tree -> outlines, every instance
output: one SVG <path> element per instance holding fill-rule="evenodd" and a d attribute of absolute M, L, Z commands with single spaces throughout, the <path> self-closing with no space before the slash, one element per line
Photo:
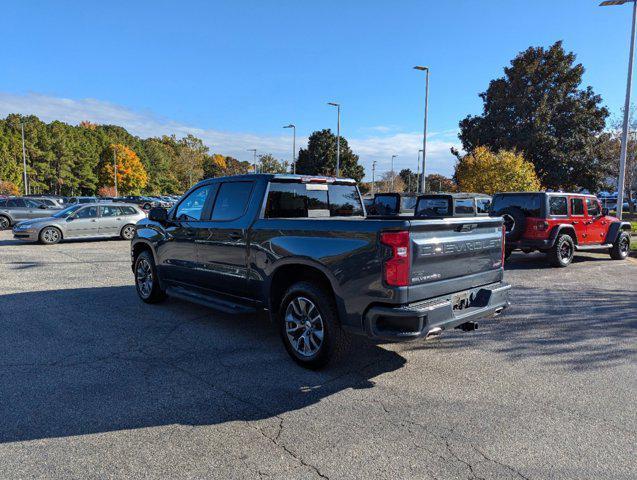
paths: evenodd
<path fill-rule="evenodd" d="M 0 194 L 3 195 L 19 195 L 20 191 L 18 187 L 18 186 L 13 183 L 8 181 L 0 180 Z"/>
<path fill-rule="evenodd" d="M 501 150 L 495 154 L 486 147 L 477 147 L 473 152 L 462 157 L 456 165 L 455 176 L 461 191 L 469 192 L 484 193 L 492 195 L 497 192 L 518 191 L 534 191 L 540 189 L 540 182 L 531 163 L 525 160 L 521 154 L 514 151 Z"/>
<path fill-rule="evenodd" d="M 271 154 L 263 154 L 258 156 L 259 159 L 258 164 L 258 168 L 261 173 L 289 173 L 289 165 L 287 162 L 278 160 Z"/>
<path fill-rule="evenodd" d="M 564 188 L 569 189 L 584 188 L 595 190 L 609 173 L 610 165 L 597 155 L 601 134 L 604 128 L 608 110 L 601 106 L 601 97 L 595 94 L 591 87 L 580 89 L 584 67 L 575 63 L 576 56 L 572 52 L 566 53 L 559 41 L 546 49 L 542 47 L 528 49 L 512 59 L 511 66 L 504 69 L 504 77 L 492 80 L 486 92 L 479 94 L 483 101 L 483 113 L 478 116 L 468 116 L 460 122 L 460 137 L 465 151 L 470 152 L 480 146 L 489 147 L 492 151 L 507 150 L 519 150 L 534 166 L 544 186 L 554 189 Z"/>
<path fill-rule="evenodd" d="M 113 144 L 104 150 L 101 159 L 101 163 L 99 171 L 99 180 L 101 185 L 107 187 L 114 186 L 114 155 L 116 156 L 117 162 L 117 185 L 119 194 L 138 194 L 146 187 L 148 180 L 147 173 L 139 158 L 136 153 L 125 145 L 117 144 Z"/>
<path fill-rule="evenodd" d="M 406 186 L 402 178 L 398 175 L 391 171 L 387 171 L 382 175 L 380 180 L 375 183 L 374 193 L 383 193 L 404 192 L 406 187 Z"/>
<path fill-rule="evenodd" d="M 635 212 L 635 207 L 632 195 L 633 190 L 637 181 L 637 136 L 635 133 L 637 130 L 637 122 L 635 106 L 632 106 L 629 111 L 629 130 L 625 170 L 625 197 L 629 204 L 630 212 Z M 619 172 L 619 165 L 623 119 L 623 108 L 621 117 L 614 118 L 611 123 L 611 130 L 608 135 L 607 141 L 602 150 L 613 166 L 613 172 Z M 618 187 L 615 183 L 613 190 Z"/>
<path fill-rule="evenodd" d="M 204 159 L 209 149 L 204 145 L 202 140 L 190 134 L 177 142 L 177 157 L 173 163 L 173 168 L 181 191 L 184 191 L 203 178 L 203 167 Z"/>
<path fill-rule="evenodd" d="M 336 153 L 337 139 L 330 129 L 321 130 L 313 132 L 309 137 L 307 149 L 301 148 L 298 155 L 296 168 L 296 172 L 300 174 L 334 176 L 336 169 Z M 349 147 L 347 140 L 341 136 L 340 141 L 340 176 L 355 179 L 358 183 L 364 176 L 364 170 L 363 166 L 358 164 L 359 159 L 358 155 L 354 154 Z"/>
<path fill-rule="evenodd" d="M 416 192 L 418 189 L 418 185 L 419 175 L 407 168 L 408 169 L 402 169 L 398 174 L 402 181 L 405 186 L 405 192 Z"/>
<path fill-rule="evenodd" d="M 426 175 L 426 192 L 453 192 L 457 190 L 457 186 L 453 180 L 440 174 L 434 174 Z"/>
<path fill-rule="evenodd" d="M 97 194 L 98 196 L 103 197 L 115 197 L 116 195 L 115 189 L 114 186 L 103 186 L 98 189 Z"/>

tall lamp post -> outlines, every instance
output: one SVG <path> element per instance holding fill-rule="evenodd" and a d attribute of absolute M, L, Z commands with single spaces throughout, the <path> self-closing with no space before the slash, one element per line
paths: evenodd
<path fill-rule="evenodd" d="M 420 160 L 420 156 L 423 151 L 421 148 L 420 150 L 418 150 L 417 170 L 417 180 L 416 193 L 418 193 L 420 188 L 420 166 L 421 168 Z M 424 193 L 424 191 L 423 191 L 419 193 Z"/>
<path fill-rule="evenodd" d="M 292 173 L 296 174 L 296 145 L 295 147 L 296 139 L 296 128 L 294 124 L 290 124 L 286 126 L 283 126 L 283 128 L 292 128 L 293 130 L 293 149 L 292 154 L 293 152 L 292 159 L 292 163 L 293 171 Z"/>
<path fill-rule="evenodd" d="M 394 159 L 399 155 L 392 155 L 391 160 L 391 185 L 392 193 L 394 190 L 394 181 L 395 177 L 394 168 Z"/>
<path fill-rule="evenodd" d="M 23 165 L 23 174 L 24 192 L 25 196 L 29 194 L 28 185 L 27 166 L 26 161 L 25 135 L 24 128 L 24 124 L 22 121 L 21 126 L 22 147 Z"/>
<path fill-rule="evenodd" d="M 257 162 L 256 155 L 257 149 L 247 149 L 247 151 L 249 151 L 253 152 L 253 165 L 254 171 L 253 173 L 257 174 Z"/>
<path fill-rule="evenodd" d="M 428 111 L 428 102 L 429 80 L 429 67 L 425 66 L 414 66 L 413 68 L 417 70 L 426 72 L 425 83 L 425 100 L 424 123 L 423 142 L 422 169 L 421 186 L 421 190 L 424 194 L 426 185 L 425 186 L 426 178 L 426 151 L 427 133 Z"/>
<path fill-rule="evenodd" d="M 629 117 L 632 79 L 635 38 L 635 34 L 637 19 L 637 2 L 634 0 L 610 0 L 601 2 L 600 6 L 612 6 L 621 5 L 632 2 L 633 6 L 632 27 L 630 41 L 630 48 L 625 102 L 620 155 L 620 163 L 618 183 L 617 218 L 622 219 L 625 182 L 626 159 L 628 139 Z"/>
<path fill-rule="evenodd" d="M 337 108 L 337 148 L 336 169 L 336 177 L 340 177 L 340 104 L 332 102 L 328 102 L 328 105 L 333 106 Z"/>

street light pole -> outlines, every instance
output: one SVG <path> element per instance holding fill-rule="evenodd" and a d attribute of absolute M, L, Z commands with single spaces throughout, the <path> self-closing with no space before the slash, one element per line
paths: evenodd
<path fill-rule="evenodd" d="M 632 29 L 631 32 L 627 82 L 621 143 L 619 172 L 618 183 L 617 218 L 622 219 L 625 182 L 626 159 L 627 151 L 630 106 L 634 53 L 636 24 L 637 22 L 637 2 L 634 0 L 609 0 L 601 3 L 600 6 L 607 6 L 622 5 L 626 3 L 633 3 Z"/>
<path fill-rule="evenodd" d="M 424 194 L 426 186 L 426 154 L 427 134 L 428 112 L 428 103 L 429 81 L 429 67 L 423 66 L 416 66 L 412 68 L 417 70 L 426 72 L 425 99 L 424 125 L 423 140 L 422 172 L 421 183 L 421 189 Z"/>
<path fill-rule="evenodd" d="M 114 170 L 114 183 L 115 197 L 118 197 L 118 187 L 117 176 L 118 170 L 117 161 L 116 148 L 113 148 L 113 152 Z M 191 176 L 190 178 L 190 182 L 192 185 Z"/>
<path fill-rule="evenodd" d="M 254 171 L 253 173 L 257 174 L 257 164 L 256 155 L 257 149 L 247 149 L 247 151 L 249 151 L 253 152 L 253 165 Z"/>
<path fill-rule="evenodd" d="M 420 154 L 424 151 L 421 149 L 419 150 L 418 151 L 417 170 L 417 179 L 416 192 L 417 194 L 420 188 L 420 166 L 421 168 L 420 160 Z M 420 192 L 423 193 L 425 192 Z"/>
<path fill-rule="evenodd" d="M 336 177 L 340 177 L 340 104 L 332 102 L 328 102 L 328 105 L 333 106 L 337 108 L 337 147 L 336 168 Z"/>
<path fill-rule="evenodd" d="M 399 155 L 392 155 L 391 160 L 391 185 L 392 193 L 394 190 L 394 181 L 395 177 L 394 170 L 394 158 L 395 158 Z"/>
<path fill-rule="evenodd" d="M 23 164 L 23 175 L 24 191 L 25 195 L 29 195 L 28 184 L 27 168 L 26 161 L 25 137 L 24 128 L 24 123 L 21 123 L 22 148 Z"/>
<path fill-rule="evenodd" d="M 296 145 L 295 147 L 296 139 L 296 127 L 293 123 L 283 127 L 284 128 L 292 128 L 293 130 L 293 149 L 292 154 L 293 152 L 292 159 L 292 163 L 293 171 L 292 173 L 296 174 Z"/>
<path fill-rule="evenodd" d="M 374 160 L 372 164 L 372 188 L 371 190 L 372 196 L 375 192 L 375 178 L 376 160 Z"/>

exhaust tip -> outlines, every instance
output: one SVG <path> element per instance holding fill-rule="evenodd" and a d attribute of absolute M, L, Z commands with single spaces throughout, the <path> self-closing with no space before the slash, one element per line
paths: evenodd
<path fill-rule="evenodd" d="M 501 307 L 497 308 L 494 312 L 494 317 L 499 315 L 503 312 L 504 308 L 505 307 Z"/>

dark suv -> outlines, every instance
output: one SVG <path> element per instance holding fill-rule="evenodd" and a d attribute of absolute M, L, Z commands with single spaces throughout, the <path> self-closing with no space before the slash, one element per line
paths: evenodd
<path fill-rule="evenodd" d="M 526 253 L 537 251 L 546 253 L 550 264 L 559 267 L 566 267 L 571 263 L 575 251 L 594 250 L 608 251 L 612 259 L 621 260 L 628 256 L 630 248 L 630 224 L 608 215 L 608 210 L 602 207 L 598 199 L 594 195 L 554 192 L 520 192 L 516 193 L 499 193 L 494 196 L 490 215 L 503 217 L 506 233 L 506 247 L 505 254 L 507 258 L 513 250 L 519 249 Z"/>

